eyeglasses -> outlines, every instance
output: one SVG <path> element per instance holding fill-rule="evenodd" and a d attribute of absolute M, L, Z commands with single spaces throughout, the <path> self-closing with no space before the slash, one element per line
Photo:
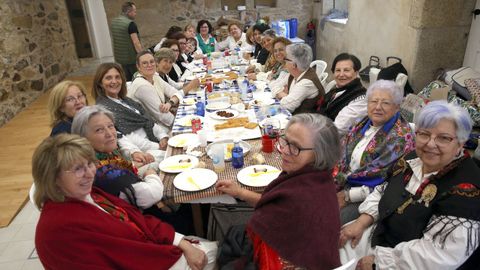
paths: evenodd
<path fill-rule="evenodd" d="M 143 67 L 147 67 L 149 65 L 155 65 L 155 60 L 152 60 L 148 61 L 143 61 L 140 63 Z"/>
<path fill-rule="evenodd" d="M 79 165 L 78 165 L 71 169 L 73 170 L 65 170 L 65 172 L 70 173 L 72 173 L 78 178 L 84 177 L 88 169 L 89 170 L 93 171 L 96 169 L 96 165 L 93 161 L 89 161 L 87 164 Z"/>
<path fill-rule="evenodd" d="M 301 151 L 313 150 L 315 148 L 304 148 L 294 145 L 288 141 L 285 137 L 285 135 L 281 135 L 278 139 L 277 148 L 277 150 L 281 151 L 281 150 L 287 146 L 288 146 L 288 155 L 298 156 L 299 155 Z"/>
<path fill-rule="evenodd" d="M 286 61 L 293 62 L 293 60 L 286 57 L 285 58 L 284 60 Z"/>
<path fill-rule="evenodd" d="M 449 145 L 453 140 L 457 138 L 458 137 L 452 137 L 445 135 L 438 135 L 433 138 L 433 140 L 437 146 L 441 147 L 445 147 Z M 422 144 L 427 144 L 432 138 L 432 134 L 428 132 L 424 131 L 417 131 L 416 133 L 415 131 L 416 137 L 416 142 Z"/>
<path fill-rule="evenodd" d="M 386 109 L 390 108 L 392 107 L 394 103 L 390 101 L 380 100 L 369 100 L 368 103 L 370 105 L 376 107 L 380 104 L 380 107 Z"/>
<path fill-rule="evenodd" d="M 66 103 L 76 103 L 78 101 L 84 101 L 86 98 L 85 94 L 81 93 L 83 94 L 78 95 L 77 97 L 71 96 L 66 97 L 65 100 Z"/>
<path fill-rule="evenodd" d="M 172 51 L 176 52 L 180 52 L 179 51 L 178 49 L 172 49 Z"/>

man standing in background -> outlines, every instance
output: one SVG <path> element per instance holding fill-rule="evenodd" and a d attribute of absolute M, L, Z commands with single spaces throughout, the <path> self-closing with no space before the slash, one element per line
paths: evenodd
<path fill-rule="evenodd" d="M 139 32 L 136 24 L 134 20 L 136 16 L 136 7 L 134 2 L 125 2 L 122 6 L 122 14 L 111 21 L 111 32 L 113 49 L 115 61 L 120 64 L 121 64 L 125 72 L 127 81 L 131 81 L 133 74 L 137 71 L 136 64 L 136 57 L 137 53 L 143 50 L 139 37 Z"/>

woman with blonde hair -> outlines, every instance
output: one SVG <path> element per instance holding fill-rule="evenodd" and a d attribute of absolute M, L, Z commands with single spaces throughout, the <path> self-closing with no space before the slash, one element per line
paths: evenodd
<path fill-rule="evenodd" d="M 32 158 L 32 173 L 36 189 L 34 195 L 35 204 L 42 210 L 36 229 L 35 244 L 39 258 L 45 269 L 93 269 L 128 269 L 213 269 L 215 265 L 216 243 L 200 239 L 199 244 L 191 244 L 184 235 L 178 233 L 169 225 L 154 217 L 142 214 L 137 208 L 114 196 L 92 186 L 95 178 L 96 164 L 95 152 L 88 140 L 77 135 L 61 134 L 62 135 L 47 138 L 36 149 Z"/>
<path fill-rule="evenodd" d="M 61 133 L 70 133 L 73 118 L 77 112 L 88 104 L 86 97 L 86 91 L 85 86 L 80 82 L 67 80 L 59 83 L 51 90 L 49 97 L 48 106 L 51 122 L 52 130 L 50 136 L 54 136 Z"/>

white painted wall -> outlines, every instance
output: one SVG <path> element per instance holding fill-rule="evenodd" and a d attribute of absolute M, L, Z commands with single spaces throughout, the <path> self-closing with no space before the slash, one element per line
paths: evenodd
<path fill-rule="evenodd" d="M 113 52 L 109 29 L 105 9 L 102 1 L 94 0 L 84 0 L 84 4 L 87 22 L 89 29 L 91 44 L 94 52 L 94 56 L 102 62 L 114 62 Z"/>
<path fill-rule="evenodd" d="M 480 15 L 477 15 L 475 19 L 472 19 L 472 22 L 469 34 L 467 46 L 464 58 L 463 66 L 467 66 L 471 67 L 480 73 Z M 475 8 L 480 10 L 480 0 L 477 0 Z"/>

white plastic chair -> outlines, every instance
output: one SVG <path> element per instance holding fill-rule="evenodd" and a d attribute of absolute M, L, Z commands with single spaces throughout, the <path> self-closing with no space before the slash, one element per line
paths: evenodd
<path fill-rule="evenodd" d="M 35 203 L 33 197 L 35 190 L 35 185 L 33 182 L 32 185 L 29 191 L 29 197 L 30 201 L 33 205 L 36 208 L 34 209 L 40 210 Z"/>
<path fill-rule="evenodd" d="M 335 88 L 336 83 L 335 80 L 330 81 L 324 88 L 325 88 L 325 94 L 329 92 L 334 86 Z"/>
<path fill-rule="evenodd" d="M 322 76 L 319 76 L 319 79 L 323 87 L 325 88 L 325 84 L 326 80 L 328 77 L 328 73 L 324 72 L 320 75 Z"/>
<path fill-rule="evenodd" d="M 327 63 L 325 61 L 321 60 L 316 60 L 312 62 L 311 61 L 310 67 L 316 67 L 316 72 L 318 77 L 320 77 L 325 71 L 327 67 Z"/>

